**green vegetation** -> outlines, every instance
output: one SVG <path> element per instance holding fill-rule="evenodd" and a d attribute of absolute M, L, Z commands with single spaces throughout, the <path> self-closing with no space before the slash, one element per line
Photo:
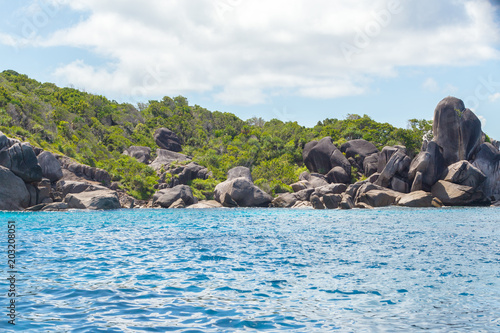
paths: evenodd
<path fill-rule="evenodd" d="M 183 143 L 183 153 L 192 156 L 194 161 L 208 168 L 214 177 L 204 181 L 195 180 L 190 184 L 198 199 L 211 198 L 213 189 L 218 182 L 225 180 L 228 170 L 236 166 L 246 166 L 251 168 L 255 183 L 269 193 L 274 194 L 291 190 L 290 184 L 297 181 L 300 173 L 306 170 L 302 161 L 302 149 L 307 142 L 330 136 L 337 145 L 353 139 L 363 139 L 373 142 L 379 149 L 387 145 L 401 144 L 406 146 L 411 154 L 418 153 L 422 137 L 432 126 L 430 121 L 411 119 L 407 129 L 397 128 L 387 123 L 379 123 L 367 116 L 350 115 L 344 120 L 326 119 L 309 129 L 294 122 L 285 122 L 275 119 L 266 122 L 261 118 L 253 118 L 245 121 L 230 113 L 216 111 L 212 112 L 197 105 L 189 106 L 187 99 L 181 96 L 140 104 L 136 107 L 130 104 L 111 101 L 105 97 L 91 94 L 70 88 L 60 88 L 50 83 L 41 83 L 10 70 L 0 73 L 0 130 L 9 136 L 17 138 L 49 151 L 66 155 L 82 163 L 107 170 L 118 183 L 136 198 L 147 199 L 154 193 L 153 187 L 159 178 L 152 169 L 121 153 L 131 145 L 149 146 L 154 154 L 158 147 L 153 138 L 154 130 L 160 127 L 167 127 L 177 134 Z"/>

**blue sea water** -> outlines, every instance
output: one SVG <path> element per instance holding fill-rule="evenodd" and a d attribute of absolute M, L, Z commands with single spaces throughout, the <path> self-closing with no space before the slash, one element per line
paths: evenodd
<path fill-rule="evenodd" d="M 345 332 L 500 332 L 500 210 L 495 208 L 389 209 L 338 211 L 266 209 L 154 210 L 126 210 L 99 212 L 78 211 L 59 213 L 0 213 L 0 232 L 6 240 L 8 219 L 17 223 L 17 313 L 15 331 L 35 332 L 232 332 L 236 331 Z M 7 321 L 8 297 L 1 297 L 0 327 L 2 331 L 14 331 Z M 5 296 L 8 289 L 6 255 L 0 264 L 0 293 Z M 6 242 L 2 240 L 3 252 L 7 253 Z"/>

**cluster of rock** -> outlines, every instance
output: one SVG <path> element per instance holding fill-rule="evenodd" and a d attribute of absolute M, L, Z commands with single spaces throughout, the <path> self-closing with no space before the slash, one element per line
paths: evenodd
<path fill-rule="evenodd" d="M 122 207 L 133 207 L 135 200 L 127 195 L 123 191 L 119 192 L 111 189 L 111 176 L 104 170 L 77 163 L 65 156 L 57 155 L 39 148 L 34 148 L 27 143 L 22 143 L 17 140 L 9 138 L 0 132 L 0 210 L 19 210 L 26 209 L 36 211 L 48 211 L 74 209 L 116 209 Z"/>
<path fill-rule="evenodd" d="M 408 155 L 405 147 L 399 146 L 385 147 L 380 151 L 371 143 L 361 139 L 350 141 L 337 148 L 329 137 L 306 144 L 303 153 L 304 162 L 311 173 L 303 173 L 300 177 L 300 181 L 292 185 L 294 192 L 279 195 L 272 203 L 274 207 L 312 207 L 318 209 L 331 208 L 369 208 L 396 205 L 414 207 L 485 205 L 497 202 L 500 197 L 500 154 L 497 141 L 485 142 L 485 136 L 481 129 L 481 123 L 474 113 L 465 107 L 462 101 L 453 97 L 447 97 L 440 102 L 435 109 L 432 140 L 424 142 L 420 153 L 413 159 Z M 353 167 L 365 175 L 365 180 L 350 184 L 350 175 Z"/>

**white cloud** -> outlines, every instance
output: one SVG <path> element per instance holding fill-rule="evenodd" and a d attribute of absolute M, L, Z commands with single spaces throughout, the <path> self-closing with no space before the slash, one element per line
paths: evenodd
<path fill-rule="evenodd" d="M 191 92 L 211 92 L 214 98 L 229 104 L 260 104 L 275 94 L 294 94 L 316 98 L 330 98 L 361 94 L 370 89 L 369 82 L 376 77 L 396 76 L 400 66 L 468 65 L 489 59 L 500 59 L 500 53 L 494 46 L 499 34 L 491 5 L 487 0 L 401 2 L 398 10 L 389 6 L 386 0 L 368 1 L 286 0 L 226 0 L 172 1 L 146 0 L 139 2 L 131 0 L 112 1 L 90 0 L 50 0 L 71 7 L 74 11 L 86 13 L 85 19 L 50 35 L 30 41 L 34 46 L 43 47 L 67 46 L 85 49 L 107 59 L 108 63 L 92 66 L 89 61 L 77 60 L 60 66 L 54 73 L 59 79 L 91 91 L 105 93 L 126 99 L 179 94 Z M 1 34 L 0 43 L 9 44 L 16 42 Z M 433 88 L 433 81 L 424 83 L 424 87 Z"/>
<path fill-rule="evenodd" d="M 489 98 L 490 102 L 494 102 L 500 99 L 500 92 L 497 92 L 497 93 L 490 95 Z"/>
<path fill-rule="evenodd" d="M 435 92 L 439 91 L 439 87 L 437 82 L 432 78 L 427 78 L 422 85 L 424 89 L 429 91 L 431 92 Z"/>
<path fill-rule="evenodd" d="M 479 116 L 476 112 L 476 115 L 481 122 L 481 126 L 484 128 L 486 125 L 486 118 L 484 116 L 480 115 Z"/>

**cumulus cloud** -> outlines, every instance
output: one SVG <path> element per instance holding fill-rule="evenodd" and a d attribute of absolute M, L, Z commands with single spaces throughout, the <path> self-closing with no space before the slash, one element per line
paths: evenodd
<path fill-rule="evenodd" d="M 489 96 L 489 98 L 490 102 L 494 102 L 500 99 L 500 92 L 496 92 L 498 93 L 495 93 Z"/>
<path fill-rule="evenodd" d="M 126 0 L 105 1 L 97 0 L 50 0 L 85 15 L 84 19 L 33 41 L 33 45 L 39 47 L 72 47 L 85 49 L 105 58 L 107 62 L 99 65 L 91 64 L 83 59 L 61 65 L 54 73 L 58 78 L 79 87 L 128 99 L 198 92 L 210 92 L 214 99 L 230 104 L 259 104 L 278 94 L 286 94 L 317 98 L 329 98 L 358 95 L 370 90 L 371 78 L 396 76 L 401 66 L 466 65 L 500 57 L 494 46 L 499 36 L 491 4 L 485 0 L 456 1 L 450 0 L 437 2 L 430 0 L 415 2 L 391 0 L 335 1 L 276 0 L 271 2 L 260 0 L 200 0 L 196 1 Z M 0 43 L 13 43 L 8 36 L 0 35 Z M 433 81 L 428 81 L 424 86 L 433 87 Z"/>
<path fill-rule="evenodd" d="M 437 82 L 432 78 L 427 78 L 422 85 L 424 89 L 429 91 L 431 92 L 435 92 L 439 91 L 439 87 Z"/>

